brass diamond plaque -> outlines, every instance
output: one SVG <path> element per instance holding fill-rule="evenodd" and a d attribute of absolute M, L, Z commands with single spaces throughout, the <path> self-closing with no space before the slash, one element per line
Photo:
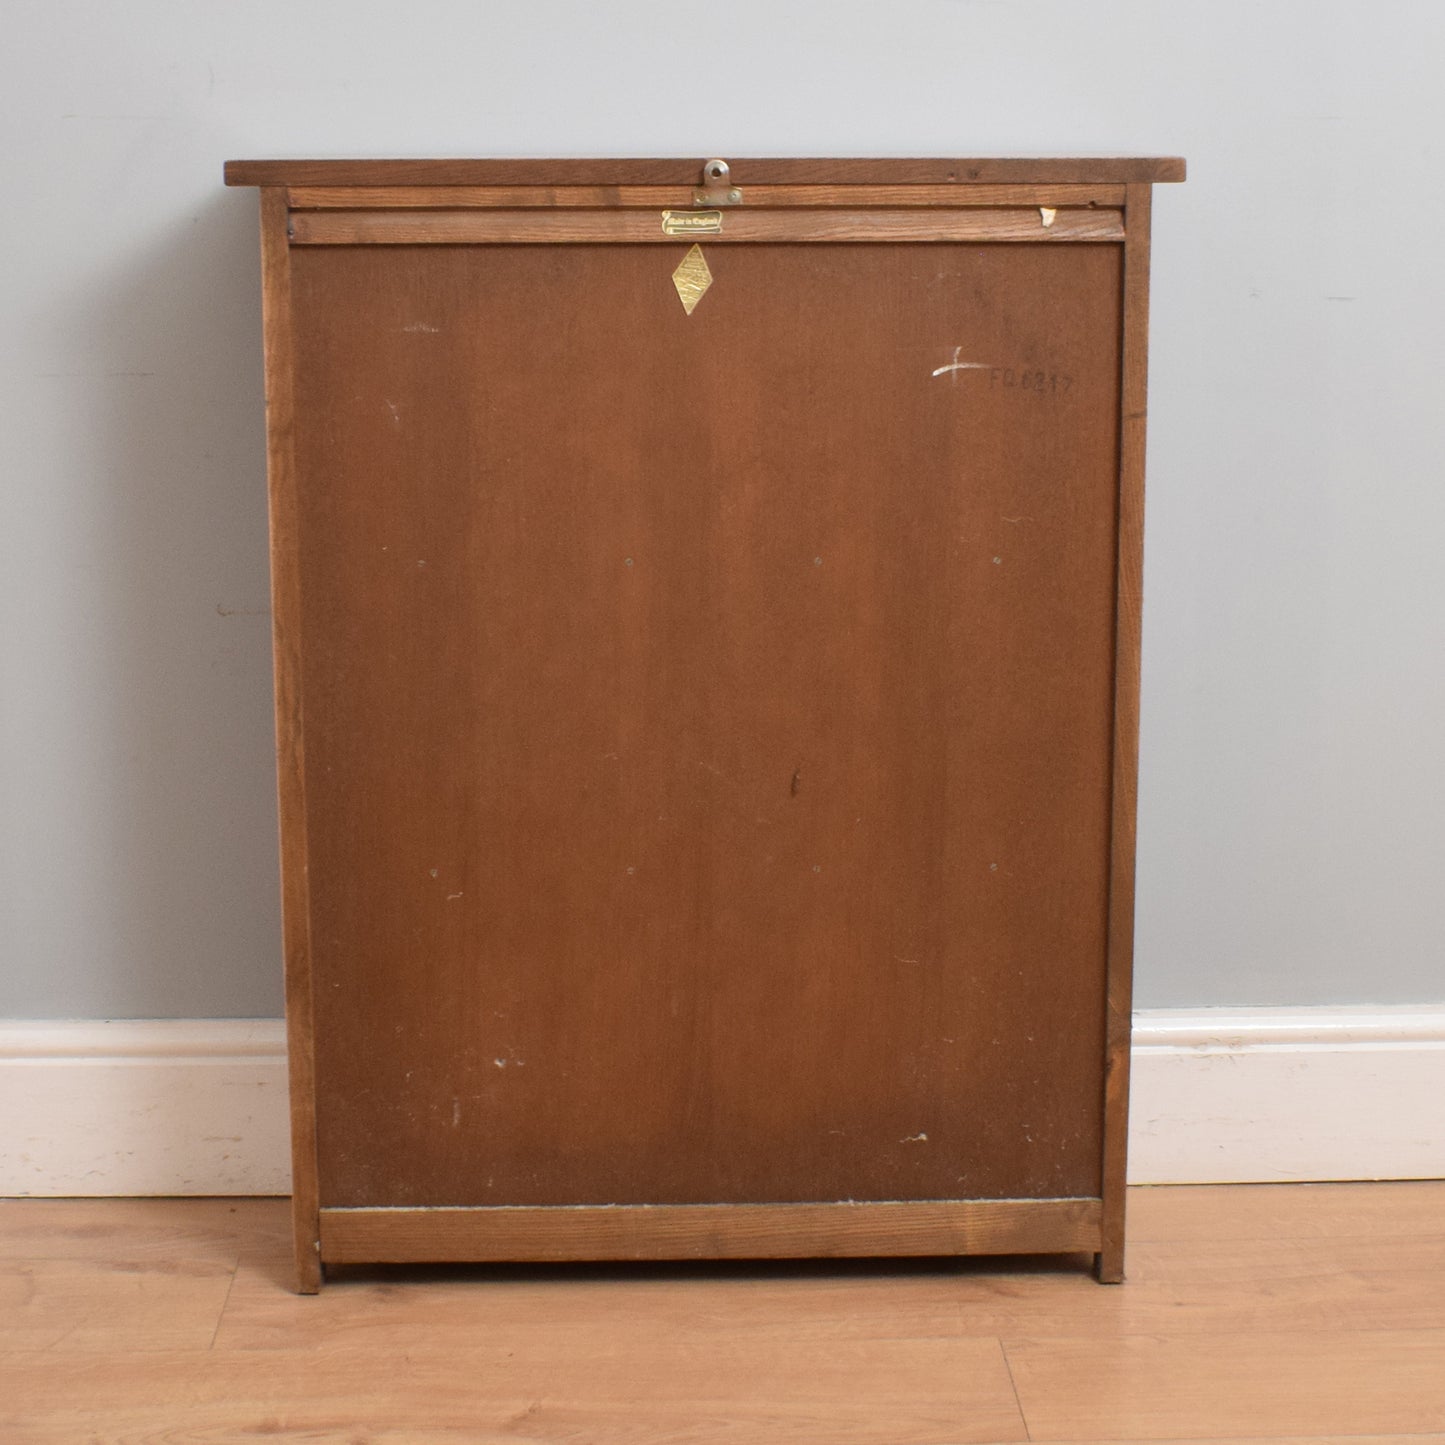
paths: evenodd
<path fill-rule="evenodd" d="M 686 313 L 690 316 L 712 283 L 713 278 L 700 247 L 694 244 L 672 274 L 673 282 Z"/>

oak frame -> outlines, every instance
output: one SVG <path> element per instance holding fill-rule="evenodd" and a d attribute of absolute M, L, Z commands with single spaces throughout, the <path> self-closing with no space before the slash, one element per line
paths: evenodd
<path fill-rule="evenodd" d="M 1182 161 L 736 161 L 734 179 L 742 188 L 776 188 L 763 209 L 744 205 L 726 214 L 737 240 L 960 239 L 1123 244 L 1124 268 L 1120 393 L 1114 685 L 1101 1198 L 766 1205 L 322 1209 L 319 1201 L 303 719 L 300 708 L 300 579 L 295 545 L 298 479 L 294 465 L 289 257 L 292 245 L 502 241 L 552 244 L 664 238 L 653 220 L 637 213 L 658 204 L 658 188 L 679 205 L 701 169 L 698 161 L 574 162 L 230 162 L 227 184 L 260 186 L 279 807 L 293 1167 L 293 1227 L 298 1291 L 317 1292 L 327 1263 L 562 1259 L 1092 1252 L 1101 1283 L 1123 1279 L 1137 776 L 1150 198 L 1152 182 L 1183 180 Z"/>

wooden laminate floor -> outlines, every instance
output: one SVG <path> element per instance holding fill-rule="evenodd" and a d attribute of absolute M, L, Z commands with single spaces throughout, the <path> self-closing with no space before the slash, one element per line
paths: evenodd
<path fill-rule="evenodd" d="M 1128 1284 L 1101 1288 L 1080 1267 L 1045 1261 L 387 1270 L 347 1273 L 313 1299 L 291 1294 L 285 1200 L 0 1201 L 0 1445 L 81 1445 L 278 1440 L 369 1445 L 447 1442 L 853 1442 L 1216 1440 L 1445 1442 L 1445 1182 L 1133 1190 Z"/>

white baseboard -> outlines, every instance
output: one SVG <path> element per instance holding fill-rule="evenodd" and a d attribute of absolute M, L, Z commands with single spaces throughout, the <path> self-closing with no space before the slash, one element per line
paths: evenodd
<path fill-rule="evenodd" d="M 1206 1009 L 1183 1011 L 1148 1010 L 1135 1014 L 1131 1096 L 1130 1179 L 1140 1183 L 1272 1182 L 1445 1177 L 1445 1004 L 1396 1007 Z"/>
<path fill-rule="evenodd" d="M 1445 1177 L 1445 1005 L 1412 1007 L 1143 1011 L 1135 1016 L 1129 1178 L 1136 1183 L 1233 1182 Z M 0 1022 L 0 1196 L 283 1194 L 290 1190 L 284 1029 L 278 1020 Z"/>
<path fill-rule="evenodd" d="M 167 1020 L 159 1021 L 13 1021 L 0 1023 L 0 1195 L 52 1196 L 286 1194 L 290 1187 L 289 1132 L 284 1026 L 275 1020 Z"/>

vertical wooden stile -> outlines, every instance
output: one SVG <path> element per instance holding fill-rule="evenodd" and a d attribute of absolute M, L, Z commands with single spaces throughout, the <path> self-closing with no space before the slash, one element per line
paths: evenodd
<path fill-rule="evenodd" d="M 294 423 L 290 261 L 286 191 L 269 185 L 261 193 L 262 287 L 274 664 L 286 1012 L 291 1108 L 293 1224 L 298 1292 L 318 1293 L 321 1281 L 316 1140 L 312 980 L 300 660 L 301 631 L 296 479 L 293 454 Z"/>
<path fill-rule="evenodd" d="M 1115 676 L 1106 1025 L 1102 1242 L 1096 1262 L 1100 1282 L 1117 1283 L 1123 1280 L 1128 1101 L 1130 1072 L 1139 716 L 1147 360 L 1148 283 L 1151 185 L 1130 183 L 1126 189 L 1120 407 L 1120 468 L 1118 512 Z"/>

